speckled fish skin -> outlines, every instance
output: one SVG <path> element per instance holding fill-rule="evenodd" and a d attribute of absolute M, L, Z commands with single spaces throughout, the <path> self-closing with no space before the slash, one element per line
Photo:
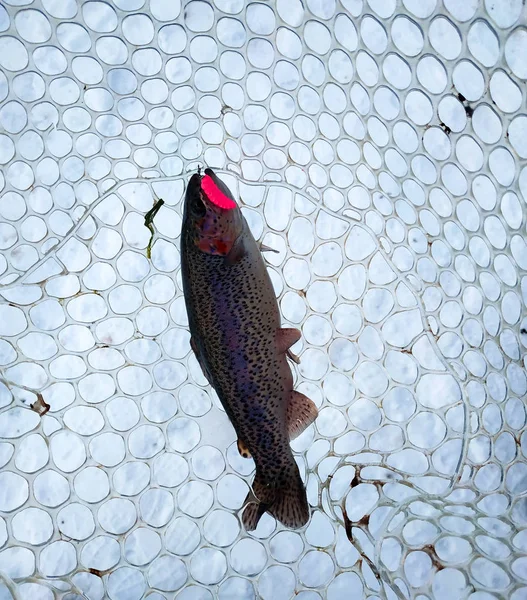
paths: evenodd
<path fill-rule="evenodd" d="M 246 529 L 254 529 L 263 513 L 267 510 L 288 527 L 300 527 L 309 520 L 309 508 L 304 487 L 289 444 L 288 407 L 292 395 L 301 401 L 306 415 L 300 431 L 316 418 L 316 409 L 309 399 L 293 391 L 293 379 L 284 348 L 277 341 L 277 334 L 280 330 L 280 314 L 273 287 L 259 248 L 239 208 L 222 210 L 212 204 L 201 188 L 201 174 L 191 176 L 186 192 L 181 239 L 182 279 L 193 349 L 207 378 L 216 391 L 241 441 L 256 461 L 256 475 L 253 484 L 254 495 L 249 494 L 243 516 Z M 235 200 L 227 187 L 209 168 L 204 171 L 230 200 Z"/>

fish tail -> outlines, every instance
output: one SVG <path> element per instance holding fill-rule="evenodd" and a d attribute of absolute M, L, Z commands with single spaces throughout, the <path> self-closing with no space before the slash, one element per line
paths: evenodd
<path fill-rule="evenodd" d="M 253 531 L 256 529 L 260 519 L 266 511 L 263 504 L 253 501 L 246 505 L 242 516 L 242 520 L 246 531 Z"/>
<path fill-rule="evenodd" d="M 308 522 L 310 514 L 306 491 L 297 468 L 295 473 L 284 487 L 278 489 L 275 500 L 269 510 L 272 515 L 285 526 L 294 529 L 302 527 Z"/>
<path fill-rule="evenodd" d="M 310 513 L 305 488 L 295 462 L 295 471 L 286 479 L 281 487 L 272 487 L 263 483 L 258 471 L 252 486 L 253 490 L 247 495 L 242 520 L 245 528 L 248 532 L 256 529 L 259 521 L 265 512 L 269 512 L 285 526 L 293 529 L 300 528 L 308 522 Z"/>

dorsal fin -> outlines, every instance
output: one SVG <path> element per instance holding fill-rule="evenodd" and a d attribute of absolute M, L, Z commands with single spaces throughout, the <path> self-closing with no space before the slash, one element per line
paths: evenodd
<path fill-rule="evenodd" d="M 293 328 L 279 328 L 276 334 L 278 353 L 284 353 L 299 340 L 301 336 L 301 332 L 297 329 Z"/>

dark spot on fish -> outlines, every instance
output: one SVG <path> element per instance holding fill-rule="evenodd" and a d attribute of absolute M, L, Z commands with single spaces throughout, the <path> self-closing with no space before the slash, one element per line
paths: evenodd
<path fill-rule="evenodd" d="M 524 335 L 527 334 L 527 329 L 524 327 L 523 326 L 520 330 L 520 334 Z"/>

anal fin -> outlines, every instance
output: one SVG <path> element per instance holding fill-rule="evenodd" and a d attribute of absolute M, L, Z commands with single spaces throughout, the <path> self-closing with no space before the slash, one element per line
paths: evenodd
<path fill-rule="evenodd" d="M 303 394 L 297 391 L 292 391 L 288 404 L 286 414 L 290 439 L 292 440 L 299 436 L 308 426 L 314 422 L 318 415 L 318 410 L 313 401 Z"/>
<path fill-rule="evenodd" d="M 237 439 L 237 446 L 239 453 L 243 458 L 248 458 L 246 459 L 252 458 L 252 456 L 250 452 L 244 442 L 243 443 L 241 439 Z"/>

